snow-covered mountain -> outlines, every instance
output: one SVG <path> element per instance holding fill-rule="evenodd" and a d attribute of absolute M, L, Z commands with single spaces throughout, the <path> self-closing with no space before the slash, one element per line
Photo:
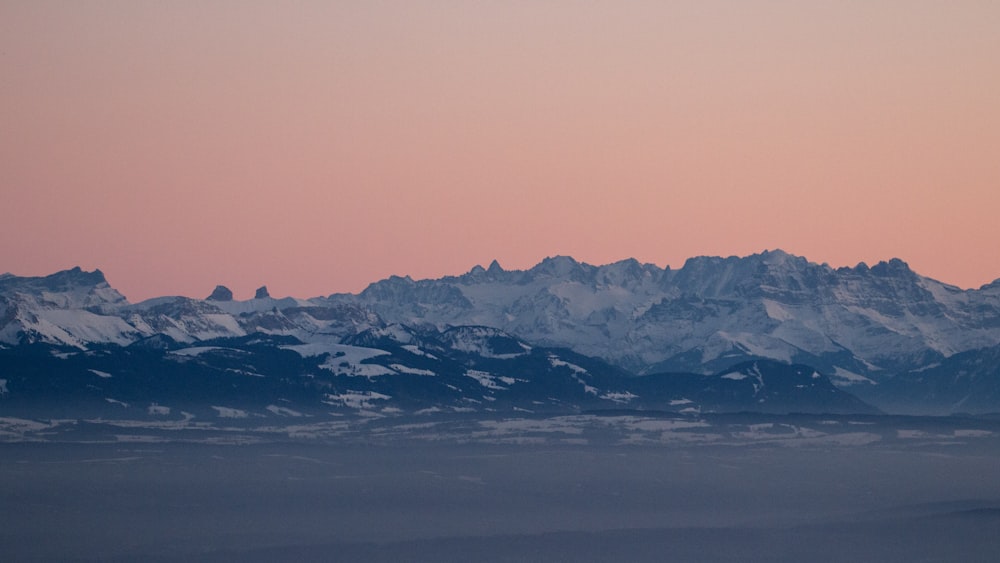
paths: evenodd
<path fill-rule="evenodd" d="M 38 341 L 70 345 L 83 348 L 93 343 L 127 344 L 143 336 L 141 331 L 121 317 L 120 311 L 129 304 L 118 291 L 110 287 L 101 271 L 84 272 L 79 267 L 44 277 L 19 277 L 11 275 L 0 276 L 0 343 L 13 344 Z"/>
<path fill-rule="evenodd" d="M 548 258 L 528 271 L 505 271 L 495 262 L 487 269 L 478 266 L 462 276 L 420 281 L 395 277 L 372 284 L 358 296 L 330 296 L 369 307 L 387 321 L 440 327 L 471 323 L 499 328 L 533 342 L 571 348 L 639 372 L 676 371 L 715 372 L 744 359 L 766 358 L 811 364 L 831 374 L 840 384 L 877 381 L 900 370 L 915 369 L 958 352 L 1000 344 L 1000 282 L 975 290 L 963 290 L 914 273 L 904 262 L 895 259 L 872 266 L 836 269 L 776 250 L 741 258 L 698 257 L 676 270 L 627 260 L 604 266 L 591 266 L 567 257 Z"/>
<path fill-rule="evenodd" d="M 966 365 L 1000 344 L 1000 280 L 976 290 L 963 290 L 916 274 L 901 260 L 836 269 L 776 250 L 741 258 L 694 257 L 678 270 L 627 260 L 604 266 L 586 265 L 568 257 L 548 258 L 529 270 L 506 271 L 495 261 L 486 268 L 477 266 L 464 275 L 417 281 L 395 276 L 372 284 L 359 294 L 339 294 L 308 299 L 272 298 L 264 286 L 249 300 L 235 301 L 230 290 L 220 285 L 205 299 L 162 297 L 133 304 L 108 285 L 102 273 L 74 269 L 43 277 L 0 276 L 0 348 L 43 343 L 66 354 L 111 347 L 190 348 L 192 358 L 214 342 L 255 342 L 258 337 L 273 338 L 302 357 L 321 358 L 320 367 L 338 376 L 418 375 L 445 369 L 487 388 L 531 388 L 504 382 L 524 377 L 522 372 L 497 374 L 481 366 L 496 362 L 520 362 L 518 370 L 577 366 L 593 359 L 607 366 L 596 371 L 622 370 L 613 382 L 569 378 L 587 396 L 630 404 L 629 393 L 664 402 L 694 398 L 661 396 L 639 383 L 619 384 L 622 374 L 701 374 L 693 383 L 703 390 L 738 364 L 765 360 L 804 365 L 867 398 L 892 402 L 882 394 L 866 391 L 873 382 L 909 382 L 908 396 L 918 397 L 932 386 L 931 378 L 913 374 L 934 374 L 933 386 L 947 378 L 949 366 Z M 573 361 L 537 351 L 558 349 L 577 355 Z M 463 367 L 443 367 L 429 358 L 451 358 Z M 374 386 L 367 392 L 388 394 L 389 387 Z M 700 406 L 713 404 L 703 397 Z"/>
<path fill-rule="evenodd" d="M 44 277 L 20 277 L 9 275 L 0 278 L 0 344 L 14 345 L 38 342 L 86 349 L 95 344 L 125 345 L 153 335 L 165 335 L 178 342 L 194 342 L 259 333 L 325 338 L 342 337 L 385 323 L 366 306 L 351 303 L 329 302 L 325 299 L 308 300 L 291 298 L 275 299 L 262 286 L 253 300 L 232 301 L 230 291 L 221 285 L 206 300 L 178 296 L 154 298 L 132 305 L 117 291 L 110 287 L 101 271 L 87 272 L 75 268 Z"/>

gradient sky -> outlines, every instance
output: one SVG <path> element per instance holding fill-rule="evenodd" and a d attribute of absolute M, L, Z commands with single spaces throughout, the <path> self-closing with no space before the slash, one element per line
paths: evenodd
<path fill-rule="evenodd" d="M 0 272 L 39 276 L 74 266 L 100 269 L 132 302 L 165 293 L 203 297 L 224 283 L 242 300 L 266 283 L 274 296 L 312 296 L 359 289 L 392 273 L 420 278 L 460 273 L 496 258 L 506 268 L 526 268 L 556 253 L 598 265 L 630 257 L 676 268 L 693 255 L 744 255 L 775 247 L 838 267 L 901 257 L 922 274 L 967 288 L 1000 278 L 1000 2 L 986 1 L 515 1 L 76 1 L 0 0 Z"/>

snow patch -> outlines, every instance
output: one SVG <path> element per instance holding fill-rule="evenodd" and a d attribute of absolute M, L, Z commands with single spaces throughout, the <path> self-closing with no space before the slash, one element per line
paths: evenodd
<path fill-rule="evenodd" d="M 866 377 L 837 366 L 831 376 L 831 378 L 835 379 L 843 385 L 866 384 L 871 384 L 875 386 L 876 382 Z"/>
<path fill-rule="evenodd" d="M 397 372 L 415 375 L 428 376 L 436 376 L 436 373 L 430 370 L 415 368 L 410 367 L 399 364 L 390 364 L 389 367 Z"/>
<path fill-rule="evenodd" d="M 349 376 L 365 377 L 369 378 L 395 374 L 394 370 L 378 364 L 358 364 L 354 365 L 339 363 L 335 366 L 331 366 L 327 363 L 319 367 L 323 368 L 338 374 L 342 373 Z"/>
<path fill-rule="evenodd" d="M 55 421 L 48 422 L 48 423 L 35 420 L 22 419 L 13 417 L 0 417 L 0 440 L 6 441 L 8 439 L 24 439 L 26 434 L 40 432 L 57 426 L 59 423 Z"/>
<path fill-rule="evenodd" d="M 150 415 L 169 415 L 171 411 L 171 407 L 163 406 L 153 403 L 147 408 L 147 413 Z"/>
<path fill-rule="evenodd" d="M 248 412 L 243 410 L 229 407 L 219 406 L 212 406 L 211 408 L 217 411 L 217 416 L 221 418 L 248 418 L 249 416 Z"/>
<path fill-rule="evenodd" d="M 577 365 L 561 360 L 557 357 L 551 354 L 549 357 L 550 364 L 554 367 L 567 367 L 576 373 L 587 374 L 587 370 Z"/>
<path fill-rule="evenodd" d="M 385 350 L 323 342 L 316 342 L 307 344 L 286 346 L 281 346 L 280 348 L 294 351 L 304 357 L 314 357 L 328 354 L 329 356 L 320 367 L 335 374 L 342 374 L 350 376 L 373 377 L 395 374 L 394 370 L 378 364 L 367 364 L 363 362 L 372 358 L 391 354 Z"/>
<path fill-rule="evenodd" d="M 437 357 L 421 349 L 415 345 L 409 344 L 401 347 L 414 355 L 423 356 L 435 360 L 439 359 Z"/>
<path fill-rule="evenodd" d="M 489 389 L 498 390 L 505 390 L 508 388 L 501 385 L 497 381 L 509 385 L 513 384 L 516 380 L 495 375 L 488 372 L 477 370 L 467 370 L 464 375 L 476 380 L 480 385 Z"/>
<path fill-rule="evenodd" d="M 111 378 L 112 376 L 110 373 L 101 371 L 94 369 L 87 370 L 101 378 Z"/>
<path fill-rule="evenodd" d="M 765 308 L 766 313 L 770 318 L 781 322 L 793 320 L 795 316 L 787 310 L 780 304 L 775 301 L 767 299 L 763 299 L 762 302 Z"/>
<path fill-rule="evenodd" d="M 608 392 L 600 396 L 601 399 L 610 400 L 619 404 L 626 404 L 639 397 L 638 396 L 629 392 Z"/>
<path fill-rule="evenodd" d="M 577 375 L 573 373 L 573 379 L 583 386 L 585 393 L 597 396 L 599 393 L 598 389 L 588 384 L 584 381 Z"/>
<path fill-rule="evenodd" d="M 305 416 L 299 412 L 289 408 L 275 405 L 267 405 L 266 410 L 276 415 L 282 416 L 295 417 L 300 417 Z"/>
<path fill-rule="evenodd" d="M 326 394 L 324 402 L 335 406 L 343 406 L 355 409 L 369 409 L 374 408 L 372 401 L 382 401 L 391 399 L 391 396 L 385 395 L 380 393 L 367 391 L 348 391 L 338 394 Z"/>

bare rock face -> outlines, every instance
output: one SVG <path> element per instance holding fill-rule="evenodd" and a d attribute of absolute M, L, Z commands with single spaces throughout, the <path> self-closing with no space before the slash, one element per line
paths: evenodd
<path fill-rule="evenodd" d="M 233 295 L 232 291 L 228 288 L 222 285 L 218 285 L 207 299 L 211 301 L 233 301 Z"/>
<path fill-rule="evenodd" d="M 262 286 L 257 289 L 255 295 L 254 299 L 265 299 L 271 297 L 266 286 Z"/>

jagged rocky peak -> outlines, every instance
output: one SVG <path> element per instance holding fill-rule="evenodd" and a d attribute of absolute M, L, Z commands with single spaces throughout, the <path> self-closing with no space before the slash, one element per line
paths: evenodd
<path fill-rule="evenodd" d="M 495 259 L 490 264 L 488 268 L 484 268 L 482 265 L 476 265 L 464 276 L 457 278 L 459 280 L 463 279 L 475 281 L 496 281 L 506 273 Z"/>
<path fill-rule="evenodd" d="M 764 250 L 764 251 L 744 257 L 733 255 L 727 257 L 715 256 L 696 256 L 687 259 L 681 269 L 698 270 L 722 266 L 743 265 L 755 265 L 762 264 L 769 267 L 804 266 L 810 264 L 806 258 L 790 254 L 780 249 Z"/>
<path fill-rule="evenodd" d="M 11 276 L 0 278 L 0 293 L 13 292 L 33 296 L 32 299 L 40 299 L 50 306 L 66 308 L 92 308 L 104 312 L 108 312 L 119 306 L 127 304 L 125 297 L 108 284 L 103 273 L 99 270 L 88 272 L 77 267 L 62 271 L 43 277 L 27 277 Z"/>
<path fill-rule="evenodd" d="M 266 299 L 271 297 L 269 293 L 266 285 L 262 286 L 256 290 L 254 298 L 257 299 Z"/>
<path fill-rule="evenodd" d="M 107 284 L 106 278 L 101 270 L 97 269 L 91 272 L 84 271 L 78 266 L 68 270 L 62 271 L 48 276 L 42 279 L 42 285 L 47 289 L 57 291 L 63 291 L 74 287 L 89 286 L 97 286 L 103 284 Z"/>
<path fill-rule="evenodd" d="M 648 264 L 644 265 L 634 258 L 629 258 L 614 263 L 599 267 L 599 272 L 601 280 L 607 283 L 623 284 L 631 280 L 636 280 L 653 273 L 661 273 L 662 271 L 654 265 Z"/>
<path fill-rule="evenodd" d="M 217 285 L 211 294 L 207 298 L 207 300 L 214 301 L 233 301 L 233 294 L 231 290 L 225 286 L 221 285 Z"/>
<path fill-rule="evenodd" d="M 360 293 L 361 299 L 380 301 L 396 299 L 400 299 L 409 295 L 418 284 L 408 275 L 404 276 L 393 275 L 384 279 L 370 284 Z"/>
<path fill-rule="evenodd" d="M 806 258 L 790 254 L 780 249 L 766 250 L 757 255 L 763 263 L 771 267 L 803 267 L 809 264 Z"/>
<path fill-rule="evenodd" d="M 548 257 L 531 269 L 531 273 L 546 275 L 554 277 L 570 277 L 583 271 L 584 265 L 569 256 L 555 256 L 553 257 Z"/>
<path fill-rule="evenodd" d="M 702 255 L 700 256 L 693 256 L 686 259 L 680 270 L 694 270 L 726 263 L 730 263 L 741 259 L 736 256 L 731 256 L 727 257 Z"/>
<path fill-rule="evenodd" d="M 887 262 L 882 261 L 869 269 L 873 275 L 884 277 L 906 275 L 912 275 L 913 273 L 908 264 L 904 261 L 898 258 L 893 258 Z"/>
<path fill-rule="evenodd" d="M 867 263 L 863 261 L 853 267 L 841 267 L 836 269 L 837 274 L 845 274 L 852 273 L 857 276 L 867 277 L 872 276 L 879 278 L 899 277 L 902 278 L 915 278 L 920 277 L 910 267 L 908 263 L 898 258 L 893 258 L 887 261 L 881 261 L 871 266 Z"/>

